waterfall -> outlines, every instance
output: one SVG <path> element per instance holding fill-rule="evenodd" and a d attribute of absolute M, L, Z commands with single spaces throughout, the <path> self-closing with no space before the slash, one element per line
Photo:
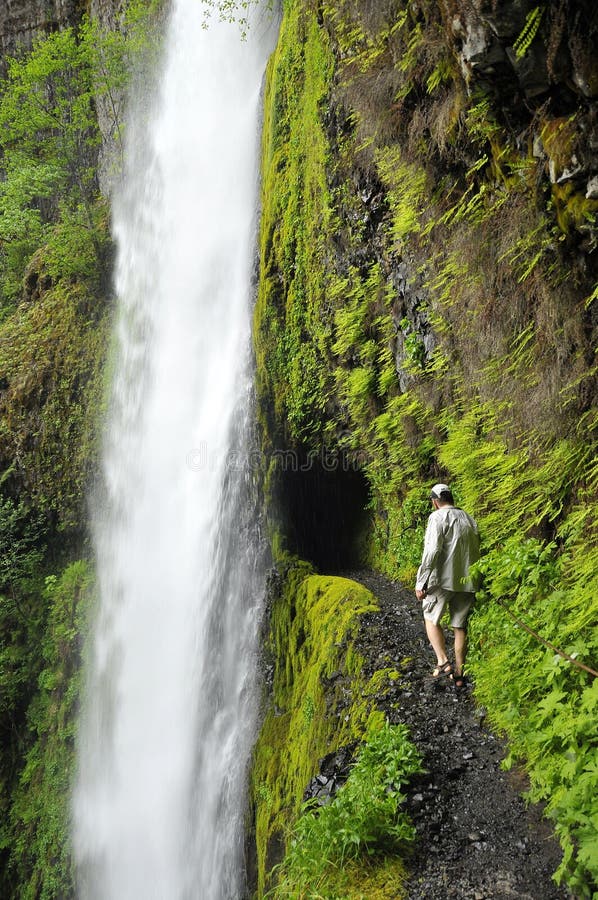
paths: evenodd
<path fill-rule="evenodd" d="M 115 284 L 119 302 L 101 476 L 92 511 L 99 586 L 98 606 L 86 655 L 86 693 L 78 732 L 78 771 L 73 800 L 73 838 L 79 897 L 91 900 L 230 900 L 244 896 L 243 855 L 246 776 L 256 719 L 255 677 L 262 582 L 259 563 L 261 546 L 248 501 L 251 420 L 250 309 L 257 197 L 257 156 L 261 81 L 275 32 L 265 14 L 252 23 L 245 42 L 236 27 L 214 21 L 205 30 L 198 0 L 173 0 L 161 71 L 152 101 L 130 117 L 123 179 L 114 201 L 114 234 L 118 249 Z"/>

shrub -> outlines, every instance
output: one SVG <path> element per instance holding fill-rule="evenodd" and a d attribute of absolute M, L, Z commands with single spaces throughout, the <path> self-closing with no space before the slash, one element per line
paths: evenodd
<path fill-rule="evenodd" d="M 404 788 L 412 776 L 422 771 L 419 753 L 409 739 L 408 729 L 403 725 L 391 726 L 387 723 L 379 730 L 368 735 L 347 781 L 328 805 L 316 809 L 307 803 L 293 830 L 286 857 L 279 869 L 280 882 L 269 896 L 278 897 L 331 897 L 331 892 L 323 890 L 327 880 L 338 878 L 337 871 L 349 861 L 379 854 L 396 854 L 406 849 L 415 839 L 415 831 L 407 815 L 401 808 L 405 798 Z"/>

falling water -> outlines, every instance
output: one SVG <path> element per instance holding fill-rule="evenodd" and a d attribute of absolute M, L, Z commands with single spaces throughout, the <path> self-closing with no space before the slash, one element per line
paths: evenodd
<path fill-rule="evenodd" d="M 119 303 L 112 394 L 105 439 L 101 484 L 93 513 L 100 600 L 87 660 L 87 693 L 79 731 L 79 770 L 73 805 L 74 840 L 79 896 L 91 900 L 227 900 L 243 897 L 244 785 L 255 720 L 254 682 L 260 594 L 260 544 L 248 504 L 251 391 L 248 344 L 257 187 L 257 158 L 260 87 L 274 29 L 261 19 L 253 23 L 245 42 L 235 27 L 215 22 L 205 31 L 198 0 L 175 0 L 170 18 L 162 72 L 150 113 L 131 117 L 123 182 L 113 209 L 118 254 L 116 284 Z"/>

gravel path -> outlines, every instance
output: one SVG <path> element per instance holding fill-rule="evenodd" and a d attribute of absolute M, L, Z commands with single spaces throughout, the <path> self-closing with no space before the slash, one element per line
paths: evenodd
<path fill-rule="evenodd" d="M 413 739 L 423 755 L 427 773 L 412 785 L 407 805 L 420 837 L 411 864 L 408 900 L 475 900 L 517 898 L 521 900 L 564 900 L 573 896 L 550 879 L 561 858 L 560 849 L 538 807 L 528 808 L 519 793 L 527 786 L 521 773 L 504 773 L 499 766 L 505 750 L 504 744 L 484 726 L 485 710 L 475 703 L 469 687 L 457 694 L 448 678 L 430 679 L 435 659 L 427 641 L 419 607 L 413 593 L 376 574 L 365 572 L 343 573 L 368 587 L 380 599 L 381 611 L 364 617 L 360 648 L 368 661 L 369 672 L 395 665 L 404 675 L 385 700 L 391 723 L 408 723 Z"/>

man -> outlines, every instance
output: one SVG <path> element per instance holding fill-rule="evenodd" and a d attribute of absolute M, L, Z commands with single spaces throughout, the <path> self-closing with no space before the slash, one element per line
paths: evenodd
<path fill-rule="evenodd" d="M 469 574 L 469 567 L 479 559 L 479 536 L 477 524 L 471 516 L 455 506 L 450 488 L 445 484 L 436 484 L 431 491 L 431 500 L 434 507 L 427 524 L 422 561 L 417 574 L 415 593 L 422 605 L 427 635 L 437 658 L 437 665 L 432 674 L 434 678 L 443 675 L 451 676 L 457 690 L 464 686 L 464 667 L 467 645 L 466 624 L 475 596 L 476 585 Z M 454 670 L 447 657 L 444 633 L 439 621 L 447 604 L 450 612 L 450 624 L 454 631 L 455 665 Z"/>

